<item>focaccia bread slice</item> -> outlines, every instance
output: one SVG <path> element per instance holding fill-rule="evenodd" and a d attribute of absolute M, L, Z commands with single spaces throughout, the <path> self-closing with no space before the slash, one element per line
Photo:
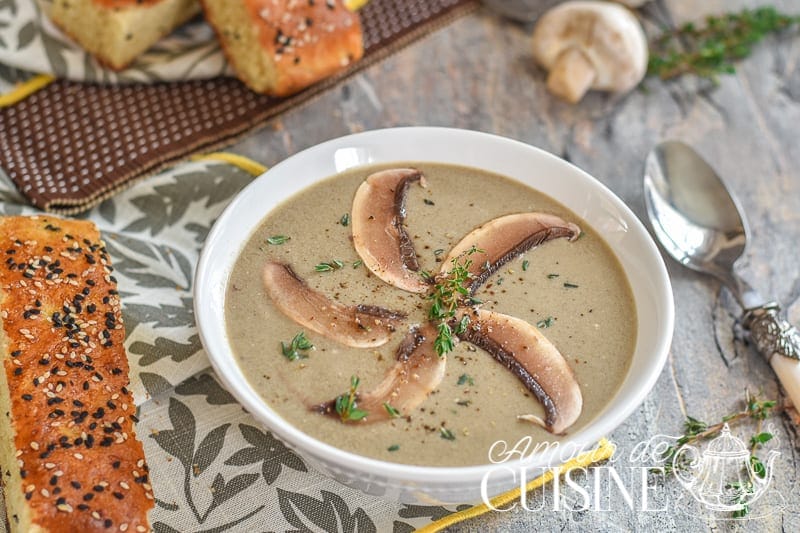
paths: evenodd
<path fill-rule="evenodd" d="M 51 16 L 54 23 L 97 59 L 102 64 L 113 70 L 123 70 L 138 56 L 178 26 L 201 11 L 198 0 L 53 0 Z"/>
<path fill-rule="evenodd" d="M 153 497 L 141 443 L 134 437 L 135 407 L 130 390 L 119 297 L 110 261 L 96 226 L 89 222 L 39 216 L 0 218 L 0 357 L 2 364 L 0 378 L 0 453 L 8 521 L 14 532 L 150 531 L 147 514 L 153 506 Z"/>
<path fill-rule="evenodd" d="M 226 56 L 241 80 L 254 91 L 277 96 L 289 95 L 335 73 L 363 56 L 362 30 L 358 15 L 347 9 L 341 0 L 202 0 L 203 9 L 207 20 L 215 30 Z"/>

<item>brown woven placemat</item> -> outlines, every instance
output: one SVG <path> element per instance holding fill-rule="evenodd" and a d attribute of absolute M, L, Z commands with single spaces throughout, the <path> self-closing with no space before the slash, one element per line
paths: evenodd
<path fill-rule="evenodd" d="M 146 85 L 103 85 L 58 81 L 17 104 L 0 110 L 0 164 L 23 195 L 35 206 L 48 211 L 72 214 L 86 210 L 136 180 L 197 152 L 210 150 L 231 143 L 238 137 L 259 127 L 283 111 L 307 101 L 324 90 L 472 9 L 477 5 L 477 0 L 373 0 L 360 11 L 364 31 L 365 57 L 345 72 L 286 99 L 277 99 L 255 94 L 236 80 L 227 78 L 187 82 Z"/>

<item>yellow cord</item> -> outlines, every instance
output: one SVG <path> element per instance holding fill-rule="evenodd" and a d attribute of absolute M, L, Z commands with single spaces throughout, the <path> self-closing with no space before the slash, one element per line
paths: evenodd
<path fill-rule="evenodd" d="M 481 504 L 447 516 L 431 523 L 417 530 L 417 533 L 435 533 L 466 520 L 480 516 L 489 512 L 494 508 L 502 507 L 518 499 L 522 493 L 519 487 L 490 499 L 491 507 Z M 611 458 L 616 447 L 605 438 L 599 442 L 598 447 L 591 451 L 584 453 L 562 465 L 558 470 L 559 475 L 576 468 L 585 467 L 597 462 Z M 525 487 L 526 494 L 553 480 L 554 470 L 549 468 L 546 473 L 530 481 Z"/>
<path fill-rule="evenodd" d="M 366 5 L 370 0 L 345 0 L 344 3 L 347 8 L 352 11 L 356 11 L 360 9 Z"/>
<path fill-rule="evenodd" d="M 217 152 L 206 154 L 199 154 L 191 157 L 191 161 L 213 160 L 225 162 L 233 165 L 255 176 L 262 174 L 267 171 L 267 167 L 251 159 L 240 155 L 224 152 Z"/>
<path fill-rule="evenodd" d="M 0 108 L 13 105 L 50 84 L 56 79 L 54 76 L 42 74 L 37 75 L 26 81 L 18 84 L 14 89 L 7 93 L 0 95 Z"/>

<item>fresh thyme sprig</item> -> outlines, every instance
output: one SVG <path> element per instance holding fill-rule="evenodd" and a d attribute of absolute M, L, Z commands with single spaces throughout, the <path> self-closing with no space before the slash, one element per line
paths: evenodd
<path fill-rule="evenodd" d="M 665 461 L 665 472 L 671 472 L 673 465 L 673 459 L 683 445 L 697 442 L 701 440 L 710 439 L 718 435 L 726 423 L 732 425 L 738 422 L 749 419 L 758 421 L 757 434 L 751 442 L 753 453 L 757 445 L 766 442 L 772 438 L 771 434 L 761 432 L 762 422 L 771 415 L 784 409 L 773 400 L 762 400 L 757 396 L 752 395 L 749 391 L 745 391 L 745 407 L 740 411 L 722 417 L 720 422 L 711 425 L 688 415 L 684 423 L 684 434 L 679 437 L 674 445 L 669 447 L 662 453 L 662 457 Z M 688 465 L 677 464 L 676 467 L 680 468 Z"/>
<path fill-rule="evenodd" d="M 343 422 L 352 421 L 357 421 L 361 420 L 367 416 L 368 412 L 357 408 L 357 403 L 356 392 L 361 380 L 356 375 L 351 376 L 350 388 L 348 392 L 337 397 L 335 401 L 335 408 L 336 412 L 340 417 Z"/>
<path fill-rule="evenodd" d="M 294 336 L 288 345 L 281 341 L 281 350 L 283 355 L 290 361 L 294 361 L 301 358 L 307 358 L 307 354 L 300 352 L 305 352 L 314 348 L 314 345 L 306 338 L 305 333 L 301 331 L 301 332 Z"/>
<path fill-rule="evenodd" d="M 662 79 L 670 79 L 686 74 L 691 74 L 716 81 L 718 74 L 734 73 L 734 61 L 747 57 L 752 52 L 752 47 L 769 34 L 781 31 L 800 23 L 800 17 L 781 14 L 773 7 L 762 7 L 757 9 L 707 17 L 701 27 L 689 22 L 674 30 L 666 32 L 651 42 L 648 75 L 658 76 Z"/>
<path fill-rule="evenodd" d="M 469 269 L 472 264 L 471 255 L 477 252 L 484 253 L 474 245 L 469 249 L 451 260 L 453 266 L 446 276 L 433 278 L 435 281 L 433 291 L 428 298 L 431 302 L 428 318 L 433 321 L 440 321 L 437 325 L 437 336 L 434 342 L 434 347 L 437 353 L 441 357 L 453 350 L 456 341 L 453 336 L 465 332 L 470 319 L 465 315 L 458 323 L 455 334 L 448 321 L 455 316 L 458 307 L 462 301 L 472 301 L 466 284 L 471 277 Z M 423 277 L 430 279 L 431 275 L 426 272 L 422 272 Z"/>
<path fill-rule="evenodd" d="M 715 437 L 720 433 L 725 424 L 731 425 L 746 420 L 756 421 L 756 431 L 750 440 L 750 463 L 755 474 L 762 478 L 766 476 L 766 468 L 756 454 L 758 448 L 773 438 L 771 433 L 763 431 L 763 422 L 770 416 L 784 409 L 775 400 L 763 400 L 745 390 L 745 405 L 742 410 L 722 417 L 721 421 L 712 425 L 690 416 L 684 421 L 684 434 L 679 437 L 674 445 L 668 447 L 662 454 L 665 474 L 671 473 L 674 468 L 683 469 L 689 469 L 689 459 L 683 456 L 676 462 L 674 460 L 682 446 Z M 727 488 L 735 491 L 737 495 L 736 502 L 743 504 L 743 508 L 732 513 L 732 518 L 742 518 L 748 514 L 749 509 L 745 503 L 754 489 L 752 481 L 730 483 Z"/>

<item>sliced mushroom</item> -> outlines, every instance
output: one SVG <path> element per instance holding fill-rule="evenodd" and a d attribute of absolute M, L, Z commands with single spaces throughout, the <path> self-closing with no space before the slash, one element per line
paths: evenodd
<path fill-rule="evenodd" d="M 576 240 L 581 231 L 578 226 L 553 215 L 536 212 L 530 212 L 503 216 L 492 220 L 472 231 L 465 237 L 450 251 L 441 268 L 442 274 L 446 274 L 453 266 L 453 259 L 472 261 L 468 269 L 472 277 L 468 282 L 471 294 L 475 293 L 480 286 L 496 271 L 513 258 L 547 241 L 558 238 L 566 238 L 571 241 Z M 469 253 L 474 246 L 476 251 Z"/>
<path fill-rule="evenodd" d="M 427 324 L 421 327 L 413 327 L 397 349 L 396 363 L 392 366 L 383 379 L 374 389 L 356 395 L 356 408 L 368 412 L 362 422 L 367 423 L 387 420 L 396 416 L 405 416 L 412 412 L 441 382 L 445 374 L 446 356 L 437 356 L 433 343 L 437 333 L 433 325 Z M 338 416 L 335 410 L 335 400 L 312 407 L 317 412 L 334 416 Z M 397 411 L 397 415 L 393 415 L 387 405 Z"/>
<path fill-rule="evenodd" d="M 288 265 L 276 262 L 268 262 L 263 269 L 263 285 L 274 304 L 286 315 L 299 324 L 317 333 L 348 346 L 360 348 L 375 347 L 385 344 L 400 322 L 405 318 L 404 314 L 375 306 L 362 305 L 348 306 L 331 300 L 310 288 Z"/>
<path fill-rule="evenodd" d="M 459 337 L 485 350 L 519 378 L 541 403 L 545 410 L 545 428 L 553 434 L 563 434 L 579 417 L 582 407 L 582 394 L 573 372 L 557 348 L 533 326 L 522 320 L 503 314 L 481 309 L 463 311 L 470 317 L 470 324 Z"/>
<path fill-rule="evenodd" d="M 365 266 L 383 281 L 404 290 L 417 293 L 424 293 L 429 287 L 419 273 L 420 269 L 413 243 L 406 230 L 404 224 L 406 214 L 405 201 L 408 188 L 411 183 L 424 180 L 422 173 L 416 169 L 403 168 L 380 171 L 369 176 L 358 188 L 355 195 L 351 212 L 353 243 Z"/>

